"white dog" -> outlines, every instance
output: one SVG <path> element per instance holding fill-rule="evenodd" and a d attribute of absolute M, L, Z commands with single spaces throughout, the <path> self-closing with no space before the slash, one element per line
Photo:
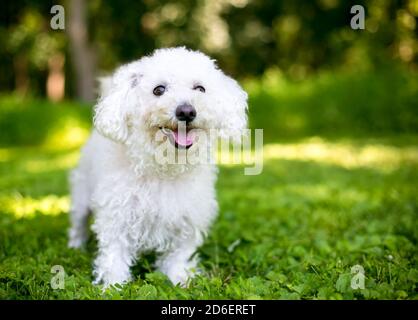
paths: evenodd
<path fill-rule="evenodd" d="M 155 137 L 161 132 L 172 140 L 171 148 L 181 148 L 188 154 L 193 152 L 199 143 L 191 130 L 196 129 L 206 131 L 216 128 L 221 138 L 239 137 L 247 122 L 247 95 L 236 82 L 220 71 L 212 60 L 202 53 L 182 48 L 159 49 L 151 55 L 121 67 L 115 72 L 105 87 L 95 108 L 94 124 L 95 129 L 83 150 L 79 165 L 71 174 L 72 209 L 69 247 L 81 248 L 87 240 L 87 219 L 90 211 L 94 212 L 95 218 L 92 230 L 96 233 L 98 242 L 98 255 L 94 263 L 95 283 L 102 283 L 105 287 L 118 283 L 123 284 L 131 279 L 130 268 L 140 254 L 152 250 L 159 254 L 155 265 L 175 284 L 185 285 L 196 270 L 197 260 L 195 254 L 217 213 L 215 185 L 217 170 L 214 164 L 162 164 L 155 160 L 155 152 L 163 142 Z M 178 123 L 187 123 L 185 132 L 180 132 Z"/>

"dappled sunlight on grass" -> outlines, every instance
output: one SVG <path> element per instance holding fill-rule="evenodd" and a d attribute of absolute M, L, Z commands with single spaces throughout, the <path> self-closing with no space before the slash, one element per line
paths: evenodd
<path fill-rule="evenodd" d="M 5 148 L 1 149 L 0 147 L 0 162 L 5 162 L 10 161 L 11 157 L 12 157 L 11 152 L 12 151 L 8 148 Z"/>
<path fill-rule="evenodd" d="M 23 163 L 22 169 L 29 173 L 34 173 L 43 172 L 51 170 L 51 168 L 56 169 L 68 169 L 76 165 L 79 158 L 79 151 L 71 151 L 73 152 L 66 153 L 57 157 L 53 159 L 31 159 Z"/>
<path fill-rule="evenodd" d="M 390 172 L 398 169 L 405 164 L 413 164 L 418 165 L 418 145 L 411 144 L 395 145 L 387 144 L 351 139 L 352 140 L 332 141 L 316 137 L 306 139 L 296 142 L 264 144 L 263 149 L 253 150 L 245 150 L 240 155 L 240 152 L 226 151 L 219 150 L 215 157 L 218 164 L 226 167 L 236 165 L 251 165 L 255 163 L 256 159 L 265 161 L 274 160 L 288 160 L 309 161 L 337 166 L 348 169 L 361 168 L 370 168 L 384 172 Z"/>
<path fill-rule="evenodd" d="M 346 168 L 371 168 L 386 171 L 396 170 L 405 163 L 418 164 L 418 146 L 403 146 L 401 147 L 378 144 L 356 144 L 348 142 L 331 142 L 318 138 L 312 138 L 298 143 L 274 144 L 269 144 L 264 146 L 264 160 L 277 159 L 295 160 L 312 161 L 340 166 Z"/>
<path fill-rule="evenodd" d="M 17 193 L 9 197 L 5 196 L 0 198 L 0 206 L 5 213 L 13 214 L 17 218 L 26 218 L 33 217 L 36 213 L 40 213 L 44 215 L 49 215 L 54 216 L 60 214 L 64 212 L 68 212 L 69 208 L 69 196 L 64 196 L 48 195 L 44 197 L 37 199 L 30 197 L 24 197 Z"/>
<path fill-rule="evenodd" d="M 57 131 L 51 134 L 46 140 L 44 144 L 46 146 L 55 149 L 55 150 L 60 149 L 65 149 L 78 147 L 82 146 L 90 134 L 90 130 L 87 128 L 78 126 L 78 125 L 75 121 L 70 119 L 66 122 L 64 127 Z"/>
<path fill-rule="evenodd" d="M 17 147 L 0 149 L 0 154 L 1 158 L 0 165 L 0 201 L 4 196 L 8 197 L 7 204 L 14 199 L 21 202 L 28 197 L 32 197 L 36 199 L 53 194 L 60 196 L 65 196 L 68 192 L 68 174 L 69 170 L 76 166 L 80 153 L 78 148 L 74 148 L 59 150 L 54 150 L 43 146 L 41 147 Z M 0 203 L 0 211 L 2 208 L 2 203 Z M 22 195 L 16 197 L 15 194 Z"/>
<path fill-rule="evenodd" d="M 62 148 L 77 147 L 81 145 L 88 135 L 91 125 L 91 115 L 92 111 L 91 107 L 73 102 L 65 101 L 58 103 L 52 103 L 44 100 L 28 99 L 19 99 L 7 96 L 0 96 L 0 105 L 2 111 L 0 115 L 0 126 L 2 129 L 2 135 L 0 135 L 0 146 L 15 147 L 20 146 L 29 147 L 49 146 L 56 149 L 60 147 Z"/>
<path fill-rule="evenodd" d="M 11 165 L 22 172 L 35 173 L 46 172 L 52 170 L 68 169 L 76 165 L 80 155 L 78 148 L 70 148 L 59 150 L 52 150 L 48 147 L 36 148 L 8 148 L 0 149 L 0 163 Z M 6 175 L 9 172 L 5 172 Z"/>
<path fill-rule="evenodd" d="M 329 202 L 331 198 L 336 202 L 343 200 L 347 206 L 353 205 L 355 203 L 364 202 L 366 201 L 371 202 L 370 196 L 367 192 L 355 189 L 351 189 L 347 188 L 343 190 L 332 184 L 327 181 L 325 183 L 321 184 L 308 185 L 304 184 L 293 184 L 286 187 L 286 192 L 292 193 L 297 196 L 301 197 L 306 200 L 325 201 Z"/>

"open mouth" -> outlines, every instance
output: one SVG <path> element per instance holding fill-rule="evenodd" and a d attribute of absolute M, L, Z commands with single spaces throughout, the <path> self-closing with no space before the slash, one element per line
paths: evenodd
<path fill-rule="evenodd" d="M 167 136 L 170 142 L 178 149 L 187 149 L 191 147 L 195 141 L 196 135 L 192 128 L 182 127 L 173 129 L 165 127 L 159 127 L 159 128 L 163 133 L 163 134 Z"/>

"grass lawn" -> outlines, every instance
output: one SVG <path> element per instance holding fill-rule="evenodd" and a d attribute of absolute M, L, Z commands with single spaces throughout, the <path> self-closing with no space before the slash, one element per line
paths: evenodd
<path fill-rule="evenodd" d="M 153 299 L 248 299 L 418 299 L 418 108 L 418 77 L 406 70 L 384 69 L 373 72 L 330 73 L 297 83 L 289 82 L 276 72 L 266 73 L 262 79 L 248 80 L 246 87 L 250 94 L 250 122 L 253 128 L 264 128 L 264 170 L 260 176 L 244 176 L 243 167 L 227 165 L 221 167 L 217 189 L 220 206 L 219 216 L 200 252 L 203 274 L 195 279 L 188 289 L 172 286 L 164 275 L 153 271 L 153 255 L 143 257 L 133 271 L 136 280 L 119 290 L 104 291 L 92 285 L 91 267 L 96 248 L 95 238 L 91 239 L 85 252 L 67 249 L 68 210 L 69 206 L 67 172 L 76 164 L 81 146 L 89 132 L 91 110 L 67 102 L 54 106 L 43 101 L 17 101 L 12 97 L 0 97 L 0 270 L 0 299 L 98 299 L 102 298 Z M 50 284 L 53 265 L 61 265 L 66 271 L 65 289 L 52 289 Z M 364 269 L 364 289 L 351 289 L 351 282 L 362 274 L 351 274 L 352 267 Z"/>
<path fill-rule="evenodd" d="M 164 275 L 152 270 L 153 255 L 144 257 L 134 269 L 135 281 L 120 290 L 109 290 L 104 293 L 92 284 L 91 267 L 96 245 L 94 238 L 90 242 L 86 253 L 66 248 L 69 200 L 68 196 L 67 171 L 77 162 L 78 146 L 64 145 L 33 148 L 13 147 L 0 149 L 0 299 L 71 299 L 104 298 L 151 299 L 158 298 L 203 299 L 207 298 L 340 299 L 364 298 L 397 299 L 417 299 L 418 266 L 417 258 L 418 225 L 417 221 L 418 149 L 413 143 L 418 137 L 360 140 L 349 139 L 332 141 L 318 138 L 305 139 L 286 143 L 265 145 L 264 172 L 258 176 L 243 176 L 243 167 L 225 166 L 221 168 L 218 186 L 220 215 L 200 252 L 204 273 L 193 281 L 189 289 L 172 286 Z M 52 289 L 50 285 L 53 265 L 62 265 L 66 272 L 65 289 Z M 365 273 L 365 290 L 351 289 L 351 267 L 361 264 Z"/>

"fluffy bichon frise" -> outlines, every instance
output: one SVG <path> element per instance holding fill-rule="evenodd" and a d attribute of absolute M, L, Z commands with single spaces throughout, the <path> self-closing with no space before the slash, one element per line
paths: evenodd
<path fill-rule="evenodd" d="M 219 70 L 214 61 L 202 53 L 181 47 L 156 50 L 152 55 L 120 67 L 107 82 L 95 109 L 94 123 L 95 129 L 83 149 L 78 167 L 72 171 L 71 178 L 72 209 L 69 247 L 81 248 L 87 240 L 87 219 L 90 212 L 95 213 L 92 228 L 98 239 L 98 255 L 94 262 L 95 283 L 101 283 L 106 287 L 117 283 L 121 284 L 131 280 L 130 268 L 142 253 L 152 251 L 157 253 L 156 267 L 175 284 L 185 285 L 196 270 L 197 259 L 195 254 L 217 213 L 215 185 L 217 169 L 214 163 L 169 163 L 156 161 L 156 150 L 169 139 L 169 148 L 191 154 L 206 140 L 196 138 L 195 129 L 205 132 L 215 129 L 219 137 L 228 139 L 240 136 L 247 123 L 247 95 L 236 82 Z M 180 130 L 180 123 L 185 124 L 185 130 Z M 157 138 L 159 134 L 168 137 L 164 139 Z"/>

